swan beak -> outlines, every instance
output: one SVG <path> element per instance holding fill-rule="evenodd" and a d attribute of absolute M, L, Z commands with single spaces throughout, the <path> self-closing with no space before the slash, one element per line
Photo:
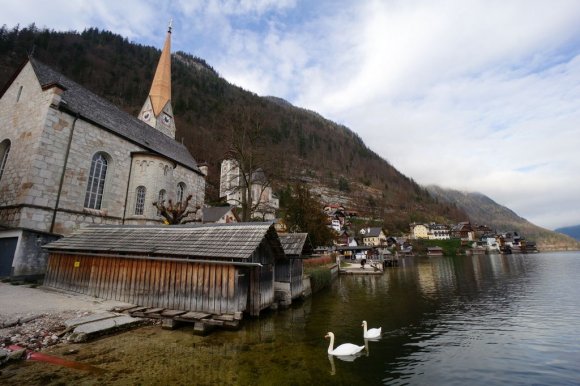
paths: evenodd
<path fill-rule="evenodd" d="M 324 337 L 325 339 L 329 338 L 329 335 L 325 335 Z"/>

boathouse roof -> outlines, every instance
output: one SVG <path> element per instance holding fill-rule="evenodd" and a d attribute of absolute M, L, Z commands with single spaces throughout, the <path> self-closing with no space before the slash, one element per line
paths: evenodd
<path fill-rule="evenodd" d="M 54 252 L 77 252 L 105 254 L 134 254 L 150 256 L 158 256 L 197 257 L 219 259 L 249 259 L 264 240 L 270 247 L 276 257 L 285 257 L 280 241 L 272 223 L 253 222 L 252 223 L 216 224 L 191 224 L 170 226 L 166 225 L 144 226 L 131 225 L 125 226 L 106 225 L 102 226 L 88 226 L 79 229 L 72 234 L 54 242 L 48 244 L 43 247 Z"/>
<path fill-rule="evenodd" d="M 293 257 L 312 253 L 313 248 L 307 233 L 285 233 L 278 235 L 282 246 L 286 255 Z"/>

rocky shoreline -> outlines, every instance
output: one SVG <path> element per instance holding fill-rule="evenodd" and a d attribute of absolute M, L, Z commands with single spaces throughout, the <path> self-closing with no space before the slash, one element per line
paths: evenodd
<path fill-rule="evenodd" d="M 92 312 L 82 311 L 68 311 L 55 314 L 41 314 L 23 317 L 16 320 L 6 321 L 0 325 L 0 365 L 8 362 L 14 360 L 22 359 L 26 351 L 38 351 L 66 340 L 67 328 L 65 324 L 65 320 L 77 317 L 89 316 Z M 25 350 L 11 350 L 7 348 L 11 346 L 18 346 Z"/>

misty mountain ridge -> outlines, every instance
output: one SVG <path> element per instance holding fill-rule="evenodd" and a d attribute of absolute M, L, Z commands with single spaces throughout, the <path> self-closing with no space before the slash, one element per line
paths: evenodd
<path fill-rule="evenodd" d="M 443 188 L 435 185 L 431 185 L 426 188 L 437 200 L 446 202 L 453 203 L 466 212 L 469 217 L 471 222 L 481 225 L 485 225 L 499 232 L 517 231 L 521 235 L 528 240 L 535 241 L 540 249 L 553 250 L 580 249 L 580 243 L 570 237 L 538 226 L 521 217 L 510 209 L 497 203 L 487 196 L 479 192 L 469 192 Z"/>
<path fill-rule="evenodd" d="M 580 241 L 580 225 L 577 225 L 573 226 L 563 227 L 555 229 L 555 232 L 558 232 L 569 236 L 579 241 Z"/>

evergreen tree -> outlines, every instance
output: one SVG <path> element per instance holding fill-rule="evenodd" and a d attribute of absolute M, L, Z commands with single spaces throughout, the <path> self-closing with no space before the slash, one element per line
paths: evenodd
<path fill-rule="evenodd" d="M 312 196 L 307 187 L 302 184 L 296 184 L 284 194 L 285 210 L 285 222 L 291 232 L 307 232 L 315 246 L 325 246 L 330 244 L 336 235 L 333 230 L 327 226 L 327 218 L 322 209 L 322 204 Z"/>

